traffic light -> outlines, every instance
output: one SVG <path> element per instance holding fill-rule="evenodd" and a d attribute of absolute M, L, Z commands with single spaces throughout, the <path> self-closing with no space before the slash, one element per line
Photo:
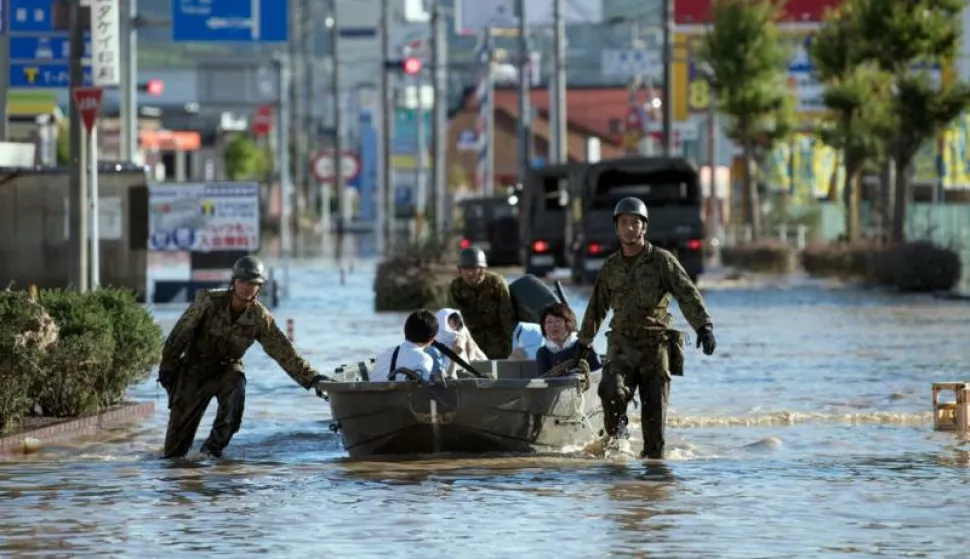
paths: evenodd
<path fill-rule="evenodd" d="M 160 96 L 164 90 L 164 82 L 159 79 L 151 79 L 146 82 L 140 83 L 138 85 L 138 92 L 146 93 L 151 96 L 156 97 Z"/>
<path fill-rule="evenodd" d="M 397 72 L 402 72 L 408 75 L 414 76 L 420 73 L 423 65 L 421 59 L 416 57 L 405 57 L 407 58 L 392 60 L 385 60 L 384 66 L 386 70 L 389 70 Z"/>

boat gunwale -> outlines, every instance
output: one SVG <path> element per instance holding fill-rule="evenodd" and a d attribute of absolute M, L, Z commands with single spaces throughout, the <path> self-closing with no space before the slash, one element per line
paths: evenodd
<path fill-rule="evenodd" d="M 470 390 L 542 390 L 558 388 L 581 387 L 580 378 L 576 377 L 553 377 L 549 378 L 515 379 L 484 379 L 474 378 L 452 379 L 443 384 L 430 385 L 421 383 L 402 381 L 385 381 L 381 382 L 363 381 L 346 382 L 340 381 L 329 381 L 320 383 L 321 390 L 330 393 L 353 392 L 369 392 L 408 391 L 416 388 L 428 390 L 432 389 L 439 390 L 461 389 Z M 591 372 L 589 377 L 590 381 L 601 376 L 601 371 Z"/>

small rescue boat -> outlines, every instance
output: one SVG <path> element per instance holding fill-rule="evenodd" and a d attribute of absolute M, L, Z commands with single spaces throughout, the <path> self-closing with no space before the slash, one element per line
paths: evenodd
<path fill-rule="evenodd" d="M 397 382 L 368 382 L 376 360 L 370 359 L 336 368 L 328 375 L 335 381 L 323 383 L 332 408 L 331 430 L 340 434 L 344 448 L 352 459 L 407 455 L 513 453 L 517 454 L 558 453 L 581 447 L 597 438 L 603 428 L 603 411 L 595 390 L 602 375 L 601 369 L 582 375 L 544 377 L 538 374 L 535 361 L 515 360 L 492 360 L 467 363 L 456 379 L 433 383 L 419 379 Z M 540 309 L 551 303 L 566 298 L 557 284 L 558 295 L 534 275 L 524 275 L 509 285 L 519 322 L 537 322 Z"/>
<path fill-rule="evenodd" d="M 337 382 L 325 383 L 333 414 L 331 429 L 340 434 L 344 448 L 353 459 L 379 456 L 452 453 L 467 454 L 504 453 L 557 453 L 582 446 L 598 437 L 603 427 L 602 407 L 595 391 L 602 371 L 592 371 L 585 379 L 578 376 L 537 378 L 535 361 L 497 360 L 468 363 L 476 370 L 488 374 L 493 378 L 475 378 L 462 371 L 459 379 L 436 384 L 416 381 L 394 382 L 368 382 L 368 376 L 375 363 L 374 359 L 335 369 L 330 375 Z"/>

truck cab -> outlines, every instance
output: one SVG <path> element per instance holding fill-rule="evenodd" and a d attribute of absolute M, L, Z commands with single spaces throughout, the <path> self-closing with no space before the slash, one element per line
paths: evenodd
<path fill-rule="evenodd" d="M 519 208 L 515 201 L 506 196 L 474 197 L 461 200 L 458 204 L 461 210 L 461 247 L 477 246 L 485 252 L 490 265 L 499 266 L 514 266 L 520 264 L 519 217 Z"/>
<path fill-rule="evenodd" d="M 704 228 L 701 215 L 701 191 L 699 173 L 693 164 L 682 158 L 648 157 L 629 157 L 603 161 L 589 166 L 582 179 L 582 199 L 577 201 L 571 216 L 574 235 L 570 248 L 572 257 L 571 276 L 578 285 L 594 283 L 605 258 L 620 248 L 614 229 L 612 212 L 617 202 L 626 197 L 637 197 L 648 207 L 649 219 L 646 238 L 650 243 L 670 251 L 676 256 L 690 277 L 695 282 L 703 271 L 703 250 Z"/>
<path fill-rule="evenodd" d="M 587 165 L 580 163 L 558 164 L 530 170 L 521 194 L 520 209 L 520 221 L 521 257 L 526 273 L 542 277 L 557 268 L 567 266 L 567 250 L 570 223 L 567 218 L 568 209 L 578 177 Z"/>

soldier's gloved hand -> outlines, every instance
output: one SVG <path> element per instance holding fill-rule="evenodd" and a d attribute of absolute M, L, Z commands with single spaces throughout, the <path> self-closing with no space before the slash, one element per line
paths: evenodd
<path fill-rule="evenodd" d="M 321 383 L 326 382 L 333 382 L 333 379 L 321 374 L 318 374 L 311 379 L 310 388 L 314 389 L 317 396 L 326 400 L 328 400 L 329 396 L 326 391 L 322 390 Z"/>
<path fill-rule="evenodd" d="M 713 327 L 710 325 L 705 325 L 698 330 L 697 333 L 698 337 L 696 347 L 701 348 L 703 345 L 703 353 L 706 355 L 711 355 L 714 353 L 716 346 L 716 341 L 713 332 Z"/>

